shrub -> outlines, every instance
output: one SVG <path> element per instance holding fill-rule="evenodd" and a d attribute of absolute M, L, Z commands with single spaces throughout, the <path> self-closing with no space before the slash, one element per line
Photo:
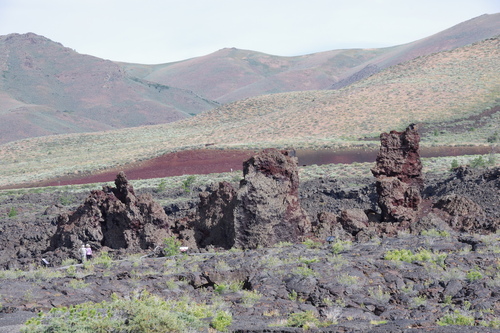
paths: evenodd
<path fill-rule="evenodd" d="M 106 268 L 112 267 L 111 266 L 113 261 L 108 252 L 103 251 L 93 260 L 94 264 L 98 264 L 102 265 Z"/>
<path fill-rule="evenodd" d="M 163 250 L 165 256 L 171 256 L 176 255 L 180 253 L 179 247 L 181 246 L 181 242 L 176 238 L 172 236 L 165 239 L 164 240 L 164 246 Z"/>
<path fill-rule="evenodd" d="M 427 297 L 424 295 L 420 296 L 414 297 L 410 299 L 410 307 L 411 309 L 418 308 L 419 306 L 427 304 Z"/>
<path fill-rule="evenodd" d="M 334 324 L 337 320 L 328 320 L 323 322 L 318 319 L 312 311 L 309 310 L 304 312 L 291 313 L 288 318 L 285 325 L 288 327 L 297 327 L 302 328 L 306 330 L 312 329 L 320 327 L 325 327 Z"/>
<path fill-rule="evenodd" d="M 304 265 L 302 265 L 297 267 L 293 270 L 293 272 L 294 274 L 299 275 L 304 277 L 315 276 L 316 274 L 316 272 L 312 269 Z"/>
<path fill-rule="evenodd" d="M 384 303 L 388 303 L 391 297 L 390 293 L 384 292 L 381 287 L 382 286 L 378 286 L 378 289 L 369 288 L 369 293 L 370 297 L 379 302 Z"/>
<path fill-rule="evenodd" d="M 342 285 L 348 286 L 352 286 L 358 283 L 359 279 L 359 277 L 350 275 L 348 273 L 344 273 L 336 277 L 337 282 L 341 284 Z"/>
<path fill-rule="evenodd" d="M 218 331 L 226 331 L 228 326 L 230 326 L 232 322 L 232 315 L 230 312 L 226 311 L 217 311 L 216 315 L 215 316 L 210 324 L 210 326 Z"/>
<path fill-rule="evenodd" d="M 67 258 L 62 261 L 61 266 L 69 266 L 77 264 L 79 262 L 75 259 L 71 258 Z"/>
<path fill-rule="evenodd" d="M 320 242 L 316 242 L 310 239 L 306 239 L 302 244 L 304 244 L 307 248 L 312 249 L 316 249 L 321 247 L 322 245 L 322 243 Z"/>
<path fill-rule="evenodd" d="M 331 249 L 334 254 L 338 254 L 343 251 L 350 249 L 352 243 L 351 241 L 347 241 L 337 240 L 331 245 Z"/>
<path fill-rule="evenodd" d="M 484 157 L 480 156 L 476 158 L 475 158 L 470 161 L 470 166 L 473 168 L 485 167 L 486 165 L 486 161 L 482 158 Z"/>
<path fill-rule="evenodd" d="M 171 332 L 205 331 L 211 326 L 219 330 L 224 330 L 232 321 L 232 316 L 214 305 L 207 305 L 203 303 L 197 303 L 193 300 L 186 298 L 179 300 L 165 300 L 158 296 L 145 292 L 127 299 L 123 299 L 113 295 L 112 301 L 97 303 L 89 302 L 68 307 L 54 308 L 47 313 L 40 312 L 39 316 L 28 320 L 22 331 L 26 333 L 45 332 L 146 332 L 150 333 Z M 206 320 L 212 318 L 210 322 Z"/>
<path fill-rule="evenodd" d="M 14 217 L 18 215 L 18 212 L 16 208 L 15 207 L 11 207 L 8 213 L 8 217 L 10 218 Z"/>
<path fill-rule="evenodd" d="M 319 327 L 320 323 L 319 319 L 315 317 L 313 312 L 311 311 L 304 311 L 306 312 L 291 313 L 288 318 L 286 325 L 288 327 L 299 327 L 305 329 L 303 330 L 307 330 L 311 328 Z"/>
<path fill-rule="evenodd" d="M 191 192 L 191 187 L 196 179 L 197 178 L 193 175 L 189 175 L 182 183 L 182 186 L 183 190 L 187 192 Z"/>
<path fill-rule="evenodd" d="M 442 230 L 432 229 L 428 230 L 422 230 L 420 234 L 423 236 L 438 237 L 449 237 L 450 235 L 450 233 L 446 231 Z"/>
<path fill-rule="evenodd" d="M 447 256 L 447 253 L 434 253 L 428 250 L 423 249 L 418 252 L 414 254 L 411 250 L 405 249 L 400 250 L 396 249 L 387 251 L 383 259 L 397 261 L 402 261 L 410 263 L 422 261 L 435 263 L 441 266 L 444 266 L 444 262 Z"/>
<path fill-rule="evenodd" d="M 251 291 L 243 290 L 242 302 L 245 307 L 251 307 L 258 301 L 259 301 L 262 296 L 257 290 Z"/>
<path fill-rule="evenodd" d="M 83 289 L 89 286 L 89 284 L 82 280 L 76 279 L 74 279 L 70 281 L 68 285 L 72 288 L 75 289 Z"/>
<path fill-rule="evenodd" d="M 292 290 L 289 294 L 288 296 L 289 300 L 293 301 L 297 301 L 298 297 L 298 295 L 296 291 L 294 290 Z"/>
<path fill-rule="evenodd" d="M 229 289 L 228 285 L 222 283 L 220 284 L 215 284 L 214 287 L 214 292 L 218 294 L 221 294 L 225 292 Z"/>
<path fill-rule="evenodd" d="M 457 310 L 456 309 L 453 313 L 445 315 L 438 320 L 437 324 L 441 326 L 455 325 L 468 326 L 473 326 L 474 324 L 474 317 L 466 314 L 464 314 Z"/>
<path fill-rule="evenodd" d="M 466 276 L 467 280 L 471 281 L 470 282 L 478 280 L 484 277 L 483 276 L 480 271 L 474 270 L 472 270 L 468 272 Z"/>
<path fill-rule="evenodd" d="M 162 179 L 158 185 L 155 191 L 155 192 L 160 193 L 165 191 L 166 190 L 166 186 L 167 184 L 165 179 Z"/>
<path fill-rule="evenodd" d="M 60 196 L 59 200 L 61 204 L 65 206 L 70 205 L 73 203 L 73 198 L 68 194 L 64 194 Z"/>
<path fill-rule="evenodd" d="M 451 163 L 450 171 L 451 171 L 459 167 L 459 163 L 458 163 L 457 159 L 454 159 Z"/>

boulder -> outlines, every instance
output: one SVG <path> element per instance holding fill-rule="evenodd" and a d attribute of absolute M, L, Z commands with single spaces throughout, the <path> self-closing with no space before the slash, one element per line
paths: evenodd
<path fill-rule="evenodd" d="M 339 219 L 340 224 L 342 225 L 343 229 L 349 233 L 354 236 L 364 229 L 368 227 L 369 223 L 368 217 L 364 211 L 360 209 L 349 209 L 341 212 Z"/>
<path fill-rule="evenodd" d="M 479 231 L 482 227 L 482 222 L 485 218 L 485 214 L 481 206 L 470 199 L 466 197 L 454 194 L 450 194 L 441 198 L 435 203 L 433 207 L 441 210 L 447 213 L 448 215 L 447 221 L 453 228 L 463 232 L 474 231 Z"/>

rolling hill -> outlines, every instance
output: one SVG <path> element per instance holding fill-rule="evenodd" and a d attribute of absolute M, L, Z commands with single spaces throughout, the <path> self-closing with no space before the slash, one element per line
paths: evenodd
<path fill-rule="evenodd" d="M 174 151 L 208 147 L 214 149 L 278 147 L 312 148 L 358 146 L 378 146 L 378 134 L 395 129 L 402 129 L 410 123 L 417 123 L 424 130 L 422 144 L 437 146 L 470 145 L 487 145 L 496 144 L 490 138 L 498 138 L 500 129 L 500 82 L 498 70 L 500 66 L 500 35 L 470 45 L 417 58 L 388 68 L 341 89 L 292 92 L 252 97 L 224 105 L 193 117 L 172 123 L 93 133 L 52 136 L 22 140 L 0 146 L 1 175 L 0 186 L 43 180 L 59 176 L 94 173 L 109 168 L 140 161 Z"/>
<path fill-rule="evenodd" d="M 0 144 L 31 137 L 70 133 L 93 132 L 167 123 L 187 118 L 217 107 L 222 103 L 228 103 L 262 95 L 296 91 L 305 91 L 339 89 L 396 64 L 424 55 L 456 48 L 500 34 L 500 13 L 477 17 L 434 35 L 408 44 L 380 49 L 366 49 L 336 50 L 294 57 L 280 57 L 247 50 L 223 49 L 208 55 L 174 63 L 151 65 L 117 63 L 78 53 L 46 38 L 32 33 L 22 35 L 14 34 L 0 37 Z"/>
<path fill-rule="evenodd" d="M 0 37 L 0 69 L 2 73 L 0 79 L 0 143 L 31 137 L 57 134 L 98 131 L 176 121 L 212 108 L 218 104 L 200 97 L 192 92 L 127 76 L 122 68 L 113 62 L 86 55 L 82 55 L 44 37 L 29 33 L 24 35 L 14 34 Z"/>
<path fill-rule="evenodd" d="M 393 65 L 424 55 L 456 48 L 500 34 L 500 13 L 480 16 L 423 39 L 406 44 L 387 48 L 336 50 L 294 57 L 283 57 L 232 48 L 226 48 L 205 56 L 174 63 L 152 66 L 146 66 L 130 64 L 123 64 L 124 68 L 132 75 L 151 81 L 194 91 L 207 98 L 223 103 L 233 102 L 244 98 L 273 93 L 326 89 L 338 89 Z"/>

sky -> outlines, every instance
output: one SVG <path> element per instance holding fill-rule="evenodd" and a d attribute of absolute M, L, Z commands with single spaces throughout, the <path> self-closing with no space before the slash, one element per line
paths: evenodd
<path fill-rule="evenodd" d="M 0 0 L 0 35 L 31 32 L 41 35 L 83 54 L 87 54 L 108 60 L 145 64 L 156 64 L 173 62 L 206 55 L 227 47 L 232 47 L 281 56 L 293 56 L 346 48 L 374 48 L 400 45 L 426 37 L 483 14 L 492 14 L 500 12 L 500 0 L 494 0 L 174 0 Z"/>

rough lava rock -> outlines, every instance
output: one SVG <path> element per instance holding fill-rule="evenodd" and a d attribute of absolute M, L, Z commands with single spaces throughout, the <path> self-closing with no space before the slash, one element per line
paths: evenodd
<path fill-rule="evenodd" d="M 379 153 L 376 160 L 376 166 L 371 170 L 376 179 L 376 186 L 379 197 L 378 204 L 382 212 L 382 220 L 388 222 L 406 222 L 412 223 L 417 219 L 421 200 L 421 192 L 423 188 L 422 166 L 419 153 L 419 145 L 420 137 L 415 126 L 411 124 L 404 132 L 392 131 L 389 133 L 382 133 L 380 137 L 381 145 Z"/>
<path fill-rule="evenodd" d="M 498 167 L 487 169 L 477 169 L 466 166 L 460 166 L 452 171 L 448 177 L 434 181 L 425 189 L 424 193 L 425 197 L 434 202 L 433 207 L 433 212 L 446 222 L 449 226 L 458 231 L 474 233 L 497 232 L 500 228 L 500 212 L 498 208 L 500 205 L 500 168 Z"/>
<path fill-rule="evenodd" d="M 235 235 L 234 226 L 234 209 L 236 201 L 237 192 L 231 184 L 227 182 L 220 182 L 217 188 L 210 193 L 205 191 L 200 194 L 200 201 L 198 207 L 196 219 L 194 223 L 195 237 L 197 243 L 199 247 L 206 247 L 210 245 L 221 247 L 229 250 L 234 244 Z"/>
<path fill-rule="evenodd" d="M 147 194 L 136 196 L 133 187 L 129 183 L 124 173 L 120 171 L 115 181 L 116 188 L 104 186 L 102 190 L 93 190 L 83 204 L 72 213 L 59 215 L 57 230 L 51 240 L 51 250 L 63 249 L 75 252 L 82 243 L 89 244 L 95 249 L 106 247 L 112 249 L 124 249 L 137 252 L 142 250 L 154 248 L 162 243 L 163 239 L 172 235 L 169 219 L 162 207 L 153 200 L 151 196 Z"/>
<path fill-rule="evenodd" d="M 247 160 L 243 165 L 244 178 L 240 183 L 234 213 L 235 247 L 250 249 L 261 246 L 266 247 L 282 241 L 293 242 L 300 242 L 311 229 L 311 223 L 307 215 L 300 205 L 299 200 L 299 180 L 297 164 L 298 160 L 291 151 L 272 149 L 266 149 Z"/>

